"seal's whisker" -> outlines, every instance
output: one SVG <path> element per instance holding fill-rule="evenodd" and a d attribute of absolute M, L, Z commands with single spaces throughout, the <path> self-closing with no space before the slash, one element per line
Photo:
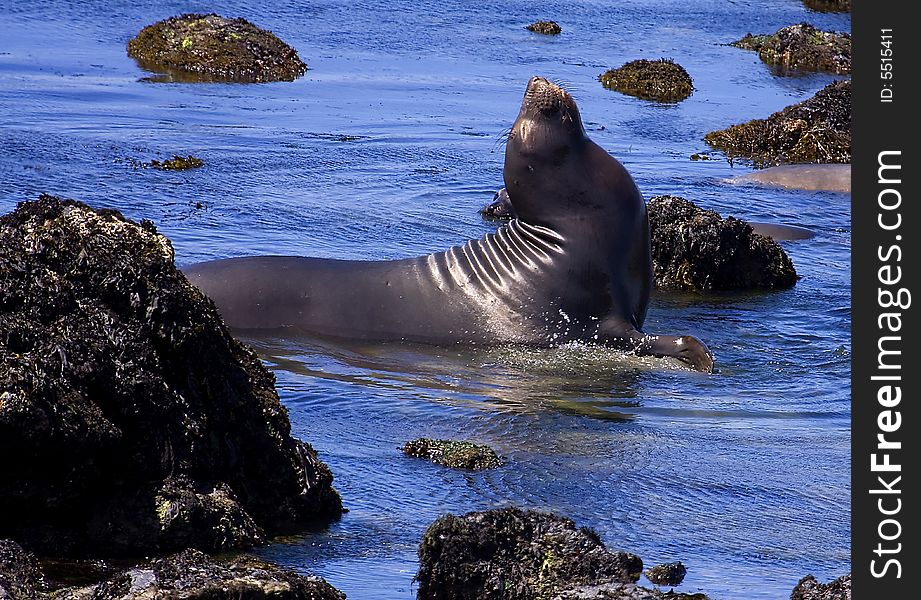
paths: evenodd
<path fill-rule="evenodd" d="M 510 126 L 498 134 L 493 145 L 492 150 L 494 151 L 499 145 L 506 144 L 512 132 L 512 127 Z"/>

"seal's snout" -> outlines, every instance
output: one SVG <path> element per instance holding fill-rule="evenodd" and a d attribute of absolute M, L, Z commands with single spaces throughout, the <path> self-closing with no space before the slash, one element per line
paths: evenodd
<path fill-rule="evenodd" d="M 542 77 L 535 76 L 530 79 L 525 95 L 525 106 L 531 110 L 546 114 L 550 114 L 558 112 L 563 109 L 567 102 L 569 97 L 566 91 L 562 88 Z"/>

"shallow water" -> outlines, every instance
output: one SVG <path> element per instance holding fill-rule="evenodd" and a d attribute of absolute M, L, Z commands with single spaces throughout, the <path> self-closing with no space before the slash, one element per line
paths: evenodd
<path fill-rule="evenodd" d="M 708 131 L 761 116 L 806 98 L 834 79 L 828 75 L 776 78 L 753 53 L 722 45 L 750 32 L 760 33 L 805 20 L 825 29 L 850 30 L 849 15 L 811 13 L 796 0 L 757 4 L 710 0 L 549 3 L 341 2 L 116 2 L 0 2 L 0 213 L 45 191 L 152 220 L 173 240 L 180 266 L 209 258 L 265 253 L 372 259 L 427 254 L 489 231 L 476 212 L 502 184 L 503 134 L 514 120 L 527 79 L 537 73 L 564 84 L 576 97 L 591 137 L 624 162 L 645 195 L 680 194 L 727 215 L 803 226 L 818 232 L 814 239 L 785 244 L 803 279 L 791 291 L 703 296 L 657 294 L 649 310 L 648 331 L 697 334 L 715 352 L 720 373 L 705 377 L 668 361 L 633 359 L 599 348 L 465 350 L 404 346 L 332 346 L 305 339 L 248 338 L 274 370 L 296 434 L 311 442 L 330 465 L 350 513 L 326 529 L 270 546 L 260 552 L 288 566 L 322 575 L 353 598 L 412 598 L 418 541 L 425 526 L 441 514 L 515 504 L 555 511 L 597 529 L 609 546 L 639 553 L 648 565 L 680 558 L 690 569 L 681 590 L 703 590 L 715 598 L 785 598 L 801 576 L 812 572 L 822 581 L 849 572 L 849 409 L 850 247 L 848 195 L 726 186 L 721 180 L 750 170 L 721 160 L 691 162 L 689 155 L 708 150 L 701 138 Z M 250 19 L 295 46 L 311 70 L 294 83 L 250 85 L 152 83 L 125 53 L 125 43 L 145 25 L 174 14 L 203 9 Z M 605 90 L 595 79 L 602 71 L 633 59 L 672 57 L 694 77 L 695 94 L 677 106 L 646 102 Z M 396 446 L 418 436 L 467 438 L 492 445 L 509 463 L 496 471 L 469 475 L 401 457 Z M 201 157 L 207 166 L 178 174 L 138 166 L 180 153 Z M 563 35 L 545 38 L 522 28 L 539 17 L 560 21 Z"/>

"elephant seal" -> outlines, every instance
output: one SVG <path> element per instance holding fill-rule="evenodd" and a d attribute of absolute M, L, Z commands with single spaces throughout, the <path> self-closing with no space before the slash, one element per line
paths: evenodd
<path fill-rule="evenodd" d="M 759 222 L 748 222 L 755 233 L 780 241 L 794 241 L 814 238 L 815 233 L 808 229 L 796 226 L 782 224 Z M 515 209 L 506 189 L 502 188 L 495 194 L 492 202 L 482 208 L 480 212 L 485 219 L 496 220 L 512 219 L 516 217 Z"/>
<path fill-rule="evenodd" d="M 706 346 L 695 337 L 645 334 L 642 329 L 653 279 L 645 202 L 625 167 L 587 137 L 576 104 L 566 91 L 542 78 L 531 78 L 506 145 L 504 179 L 519 217 L 481 238 L 428 256 L 388 261 L 360 261 L 274 256 L 227 259 L 198 264 L 184 270 L 189 279 L 213 299 L 228 325 L 234 328 L 291 328 L 319 336 L 383 341 L 400 340 L 436 343 L 555 345 L 573 341 L 598 342 L 643 355 L 675 357 L 702 371 L 712 371 L 713 358 Z"/>
<path fill-rule="evenodd" d="M 773 167 L 757 171 L 727 180 L 731 183 L 748 183 L 790 189 L 812 191 L 830 191 L 844 193 L 851 193 L 851 164 L 792 164 Z"/>

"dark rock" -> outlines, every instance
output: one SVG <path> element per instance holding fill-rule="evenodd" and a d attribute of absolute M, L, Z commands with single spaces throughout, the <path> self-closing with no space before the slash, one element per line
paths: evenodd
<path fill-rule="evenodd" d="M 537 21 L 525 27 L 530 31 L 547 35 L 556 35 L 560 34 L 562 30 L 560 25 L 553 21 Z"/>
<path fill-rule="evenodd" d="M 138 566 L 119 573 L 100 583 L 82 588 L 72 588 L 56 591 L 55 600 L 133 600 L 141 598 L 181 598 L 185 600 L 262 600 L 268 598 L 283 600 L 344 600 L 346 596 L 319 577 L 303 576 L 248 556 L 240 556 L 228 562 L 216 562 L 200 551 L 190 549 L 174 555 L 152 561 L 149 565 Z"/>
<path fill-rule="evenodd" d="M 849 12 L 851 9 L 851 0 L 803 0 L 803 4 L 808 8 L 817 12 Z"/>
<path fill-rule="evenodd" d="M 586 528 L 577 529 L 571 520 L 543 513 L 508 508 L 483 512 L 474 512 L 458 517 L 449 515 L 439 518 L 425 532 L 419 548 L 420 567 L 417 575 L 419 600 L 488 600 L 492 599 L 515 600 L 552 598 L 563 591 L 581 586 L 633 583 L 638 579 L 642 570 L 642 560 L 635 555 L 606 549 L 595 532 Z"/>
<path fill-rule="evenodd" d="M 401 449 L 403 453 L 409 456 L 428 459 L 433 463 L 453 468 L 473 470 L 480 470 L 494 468 L 501 465 L 502 461 L 492 449 L 485 445 L 478 445 L 471 442 L 437 439 L 420 438 L 405 443 Z"/>
<path fill-rule="evenodd" d="M 686 199 L 674 196 L 660 196 L 650 199 L 648 206 L 655 283 L 658 287 L 697 290 L 731 290 L 761 288 L 786 288 L 795 284 L 797 276 L 792 262 L 784 251 L 775 241 L 755 233 L 749 224 L 731 217 L 724 219 L 716 212 L 701 209 Z"/>
<path fill-rule="evenodd" d="M 800 580 L 797 585 L 791 593 L 790 600 L 851 600 L 851 575 L 847 574 L 827 584 L 822 584 L 817 581 L 813 575 L 808 575 Z"/>
<path fill-rule="evenodd" d="M 507 220 L 515 218 L 516 214 L 510 200 L 506 189 L 502 188 L 495 194 L 491 203 L 483 207 L 479 212 L 485 219 L 494 220 Z"/>
<path fill-rule="evenodd" d="M 681 584 L 687 572 L 685 565 L 679 561 L 675 562 L 657 565 L 646 570 L 645 574 L 649 581 L 656 585 L 669 586 L 677 586 Z"/>
<path fill-rule="evenodd" d="M 33 600 L 44 595 L 48 589 L 36 558 L 12 540 L 0 539 L 0 600 Z"/>
<path fill-rule="evenodd" d="M 851 163 L 851 81 L 839 81 L 830 84 L 821 90 L 813 97 L 801 103 L 789 106 L 765 119 L 758 119 L 722 130 L 709 133 L 703 138 L 707 143 L 725 152 L 731 159 L 740 158 L 750 160 L 757 166 L 767 166 L 785 163 Z"/>
<path fill-rule="evenodd" d="M 138 600 L 142 598 L 181 598 L 185 600 L 263 600 L 267 598 L 282 600 L 343 600 L 347 597 L 319 577 L 303 576 L 249 556 L 243 555 L 224 561 L 217 561 L 198 551 L 193 549 L 120 571 L 90 585 L 66 587 L 51 591 L 35 557 L 11 541 L 1 540 L 0 545 L 0 598 L 7 600 Z"/>
<path fill-rule="evenodd" d="M 670 59 L 661 59 L 652 61 L 642 59 L 629 62 L 616 69 L 610 69 L 599 76 L 599 80 L 604 87 L 643 99 L 664 102 L 678 102 L 690 96 L 693 90 L 692 79 L 685 69 Z"/>
<path fill-rule="evenodd" d="M 95 556 L 167 552 L 193 546 L 210 552 L 249 546 L 272 534 L 294 530 L 315 519 L 328 520 L 341 514 L 341 500 L 331 485 L 332 475 L 310 446 L 291 437 L 287 414 L 274 389 L 274 378 L 251 350 L 231 338 L 212 303 L 174 267 L 172 245 L 146 220 L 139 225 L 110 210 L 95 211 L 83 204 L 43 195 L 38 201 L 22 203 L 12 214 L 0 217 L 0 457 L 0 534 L 48 556 Z"/>
<path fill-rule="evenodd" d="M 746 49 L 756 51 L 763 62 L 774 67 L 778 74 L 803 71 L 819 71 L 840 74 L 847 74 L 851 72 L 851 36 L 847 33 L 821 31 L 806 22 L 782 28 L 770 35 L 754 35 L 750 33 L 731 45 Z"/>
<path fill-rule="evenodd" d="M 296 51 L 270 32 L 262 29 L 242 18 L 230 19 L 213 14 L 188 14 L 172 17 L 143 28 L 136 37 L 128 42 L 128 55 L 136 59 L 141 68 L 172 75 L 165 80 L 253 82 L 292 81 L 305 73 L 307 67 L 300 59 Z"/>

